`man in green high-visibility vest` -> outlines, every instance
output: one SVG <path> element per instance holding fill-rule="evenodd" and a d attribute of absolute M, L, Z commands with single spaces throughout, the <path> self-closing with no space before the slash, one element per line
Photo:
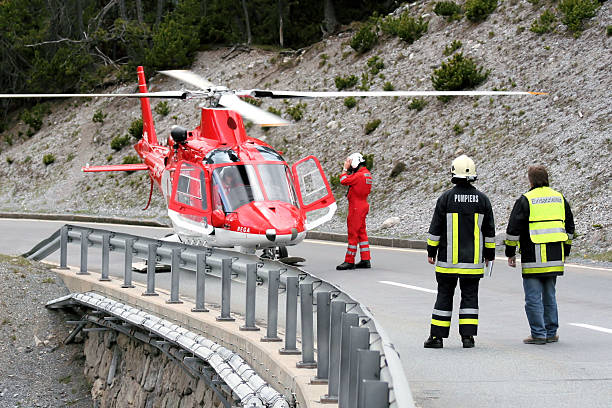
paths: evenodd
<path fill-rule="evenodd" d="M 575 228 L 571 207 L 562 194 L 549 187 L 548 174 L 544 166 L 529 166 L 528 177 L 531 189 L 516 200 L 506 231 L 505 250 L 509 266 L 516 267 L 516 248 L 520 247 L 523 283 L 525 298 L 525 309 L 531 330 L 531 335 L 522 341 L 526 344 L 542 344 L 558 342 L 558 317 L 555 288 L 557 276 L 563 275 L 565 258 L 569 255 Z"/>

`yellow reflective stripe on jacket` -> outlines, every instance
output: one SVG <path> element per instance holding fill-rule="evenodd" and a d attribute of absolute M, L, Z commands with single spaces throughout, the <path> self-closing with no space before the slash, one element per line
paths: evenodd
<path fill-rule="evenodd" d="M 480 237 L 479 218 L 479 214 L 475 212 L 474 217 L 474 263 L 476 264 L 480 262 Z"/>
<path fill-rule="evenodd" d="M 431 322 L 432 325 L 443 327 L 450 327 L 451 323 L 450 321 L 445 321 L 434 319 L 432 319 Z"/>
<path fill-rule="evenodd" d="M 436 247 L 439 246 L 440 240 L 440 236 L 435 236 L 431 234 L 428 234 L 427 243 L 428 245 Z"/>
<path fill-rule="evenodd" d="M 531 241 L 535 243 L 544 243 L 566 241 L 568 237 L 565 231 L 565 208 L 563 196 L 559 193 L 549 187 L 540 187 L 531 190 L 523 195 L 528 199 L 530 213 L 529 216 L 529 230 Z"/>
<path fill-rule="evenodd" d="M 475 319 L 468 318 L 464 319 L 459 319 L 459 324 L 462 325 L 467 324 L 478 325 L 478 319 Z"/>
<path fill-rule="evenodd" d="M 516 246 L 518 245 L 518 241 L 505 240 L 505 242 L 504 240 L 505 245 L 510 246 Z"/>
<path fill-rule="evenodd" d="M 452 213 L 452 238 L 453 236 L 452 243 L 452 260 L 453 264 L 457 264 L 459 256 L 459 244 L 458 229 L 459 231 L 458 213 Z"/>
<path fill-rule="evenodd" d="M 495 237 L 485 237 L 484 239 L 485 243 L 484 244 L 485 248 L 493 248 L 493 250 L 496 246 Z"/>
<path fill-rule="evenodd" d="M 564 270 L 564 266 L 550 266 L 548 267 L 533 267 L 523 268 L 522 271 L 523 274 L 537 274 L 542 273 L 559 272 L 563 272 Z"/>
<path fill-rule="evenodd" d="M 483 267 L 477 268 L 458 268 L 446 267 L 438 266 L 438 264 L 435 268 L 435 271 L 440 273 L 457 274 L 474 275 L 478 274 L 482 274 L 484 273 L 484 269 Z"/>

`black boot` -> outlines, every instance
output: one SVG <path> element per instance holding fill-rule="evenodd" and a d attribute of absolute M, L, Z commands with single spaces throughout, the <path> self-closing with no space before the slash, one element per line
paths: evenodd
<path fill-rule="evenodd" d="M 350 270 L 355 269 L 355 264 L 353 263 L 343 262 L 343 263 L 337 266 L 336 269 L 337 270 Z"/>
<path fill-rule="evenodd" d="M 424 347 L 427 348 L 443 348 L 443 342 L 442 338 L 433 336 L 430 336 L 424 343 Z"/>
<path fill-rule="evenodd" d="M 463 348 L 473 348 L 475 345 L 475 341 L 473 336 L 462 336 L 462 340 Z"/>
<path fill-rule="evenodd" d="M 367 269 L 371 268 L 371 264 L 370 260 L 362 260 L 356 264 L 355 267 L 356 268 L 361 269 L 359 268 Z"/>

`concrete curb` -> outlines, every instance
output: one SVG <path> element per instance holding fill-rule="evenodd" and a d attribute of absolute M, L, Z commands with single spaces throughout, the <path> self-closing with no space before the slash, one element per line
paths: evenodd
<path fill-rule="evenodd" d="M 0 212 L 0 218 L 27 219 L 53 220 L 75 222 L 87 222 L 132 225 L 170 228 L 172 225 L 153 220 L 144 220 L 122 217 L 111 217 L 86 215 L 64 214 L 26 213 L 22 213 Z M 426 241 L 412 240 L 400 238 L 369 236 L 369 244 L 397 248 L 426 249 L 427 245 Z M 319 231 L 308 231 L 306 238 L 309 239 L 346 243 L 348 241 L 347 234 L 343 234 Z"/>

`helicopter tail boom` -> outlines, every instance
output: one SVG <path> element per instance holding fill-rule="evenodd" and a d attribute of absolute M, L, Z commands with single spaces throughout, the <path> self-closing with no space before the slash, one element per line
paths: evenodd
<path fill-rule="evenodd" d="M 122 171 L 133 171 L 148 170 L 149 168 L 145 163 L 141 163 L 139 164 L 130 164 L 112 165 L 90 166 L 89 165 L 82 167 L 82 172 L 99 172 Z"/>
<path fill-rule="evenodd" d="M 150 145 L 157 145 L 158 141 L 155 130 L 151 108 L 149 98 L 143 98 L 140 98 L 142 115 L 143 125 L 143 136 Z M 139 85 L 139 93 L 148 93 L 145 74 L 143 66 L 139 66 L 137 70 Z"/>

